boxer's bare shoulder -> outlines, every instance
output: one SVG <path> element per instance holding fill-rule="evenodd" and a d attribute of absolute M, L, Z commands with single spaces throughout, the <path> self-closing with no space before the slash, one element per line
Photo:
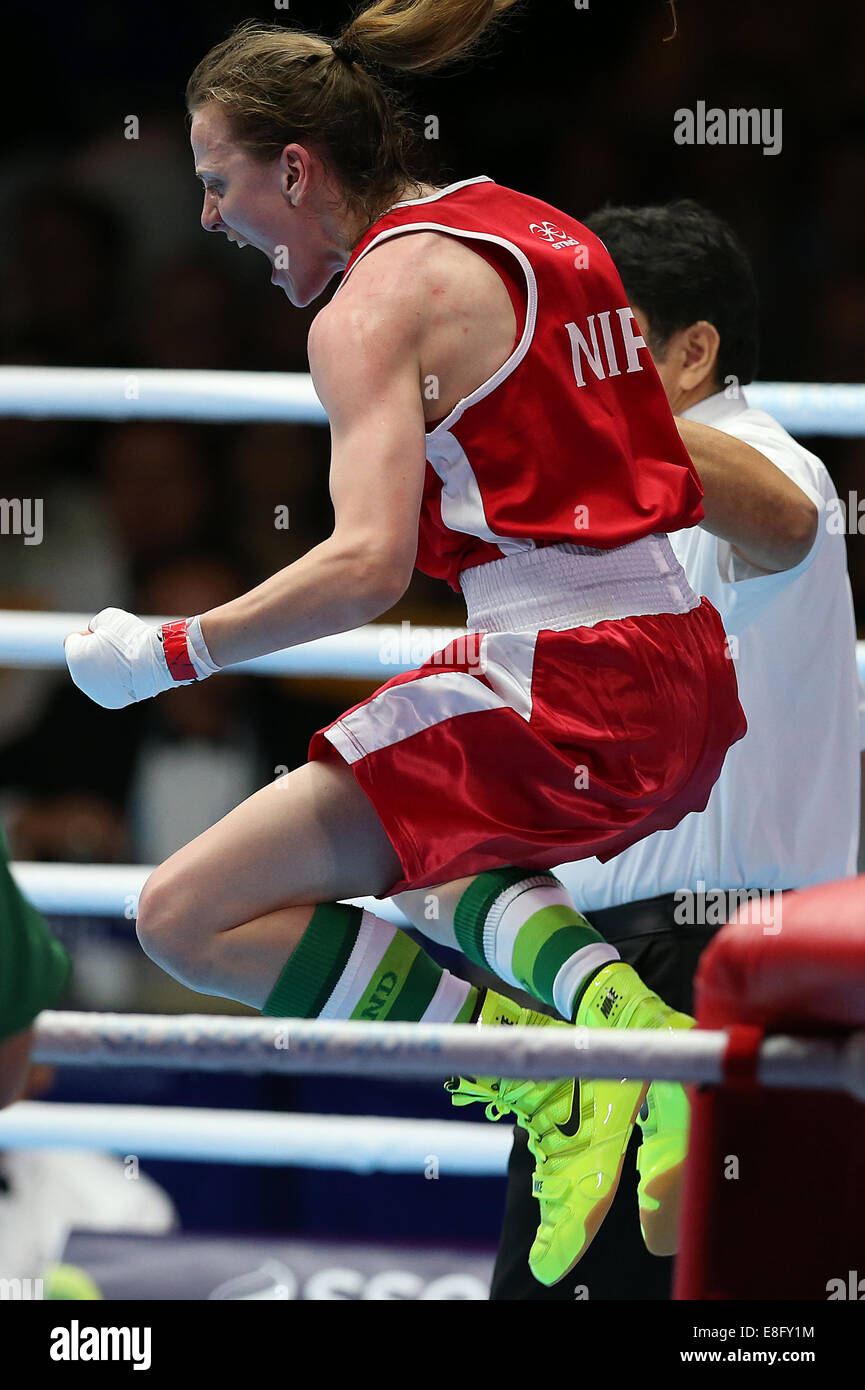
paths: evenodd
<path fill-rule="evenodd" d="M 408 324 L 413 324 L 427 421 L 443 417 L 463 398 L 491 377 L 512 353 L 516 331 L 516 318 L 508 291 L 498 271 L 464 242 L 446 233 L 408 229 L 404 233 L 387 240 L 362 257 L 332 301 L 318 316 L 312 329 L 338 316 L 348 322 L 357 317 L 386 331 L 397 324 L 402 337 Z"/>

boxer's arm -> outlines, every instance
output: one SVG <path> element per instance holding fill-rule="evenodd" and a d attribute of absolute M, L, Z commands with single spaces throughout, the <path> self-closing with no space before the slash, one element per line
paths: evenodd
<path fill-rule="evenodd" d="M 696 421 L 676 417 L 677 426 L 703 486 L 705 519 L 700 524 L 708 531 L 731 544 L 736 553 L 751 564 L 768 572 L 778 572 L 795 567 L 806 557 L 814 541 L 818 522 L 817 508 L 808 496 L 786 475 L 756 449 L 733 436 Z"/>
<path fill-rule="evenodd" d="M 33 1021 L 41 1010 L 55 1004 L 67 983 L 72 965 L 63 946 L 52 934 L 45 920 L 21 893 L 9 870 L 5 838 L 0 830 L 0 1106 L 8 1104 L 20 1093 L 28 1070 Z"/>
<path fill-rule="evenodd" d="M 29 1071 L 33 1029 L 30 1027 L 0 1042 L 0 1110 L 12 1102 L 22 1093 Z"/>
<path fill-rule="evenodd" d="M 413 573 L 425 469 L 425 428 L 418 353 L 419 313 L 416 287 L 395 280 L 385 293 L 360 305 L 345 290 L 316 318 L 309 340 L 310 365 L 315 388 L 329 417 L 331 430 L 330 488 L 335 517 L 334 531 L 327 540 L 244 596 L 202 615 L 200 627 L 213 661 L 223 666 L 359 626 L 380 616 L 404 594 Z"/>

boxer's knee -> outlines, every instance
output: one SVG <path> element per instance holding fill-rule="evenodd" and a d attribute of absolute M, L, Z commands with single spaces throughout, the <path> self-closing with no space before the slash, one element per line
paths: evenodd
<path fill-rule="evenodd" d="M 181 876 L 167 864 L 150 875 L 140 894 L 136 927 L 138 939 L 146 955 L 158 965 L 190 988 L 206 991 L 210 942 L 204 912 L 203 894 L 197 894 L 187 875 Z"/>

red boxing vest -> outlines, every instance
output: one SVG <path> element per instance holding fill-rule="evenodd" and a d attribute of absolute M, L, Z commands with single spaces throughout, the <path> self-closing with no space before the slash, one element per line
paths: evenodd
<path fill-rule="evenodd" d="M 608 550 L 656 533 L 688 528 L 703 519 L 701 484 L 678 434 L 666 397 L 612 261 L 602 242 L 583 226 L 550 205 L 481 177 L 454 184 L 433 196 L 396 205 L 370 228 L 352 253 L 340 286 L 366 252 L 408 227 L 456 236 L 494 265 L 508 287 L 517 317 L 518 335 L 512 354 L 497 372 L 427 432 L 427 465 L 416 567 L 457 589 L 460 570 L 526 550 L 565 541 Z"/>

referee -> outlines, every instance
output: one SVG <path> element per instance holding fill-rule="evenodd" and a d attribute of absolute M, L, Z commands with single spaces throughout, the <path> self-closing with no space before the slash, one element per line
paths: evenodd
<path fill-rule="evenodd" d="M 55 1003 L 67 984 L 71 971 L 71 962 L 63 946 L 51 933 L 44 919 L 19 891 L 8 868 L 8 845 L 0 829 L 0 1107 L 7 1105 L 20 1094 L 29 1066 L 33 1022 L 41 1010 Z"/>
<path fill-rule="evenodd" d="M 687 815 L 676 828 L 649 836 L 605 865 L 588 859 L 556 870 L 580 909 L 672 1008 L 692 1012 L 692 984 L 699 956 L 716 929 L 717 890 L 735 904 L 734 889 L 784 890 L 855 874 L 859 832 L 860 692 L 855 656 L 855 627 L 844 537 L 826 525 L 826 507 L 837 495 L 825 466 L 766 413 L 750 408 L 742 389 L 756 373 L 758 308 L 751 266 L 731 230 L 720 218 L 690 200 L 659 207 L 606 209 L 585 221 L 611 253 L 675 415 L 724 431 L 753 446 L 800 487 L 819 509 L 816 537 L 806 557 L 792 569 L 771 573 L 699 526 L 669 536 L 694 592 L 707 596 L 722 615 L 737 672 L 740 698 L 749 726 L 746 736 L 730 750 L 704 813 Z M 532 1279 L 526 1258 L 537 1227 L 537 1204 L 531 1194 L 532 1165 L 522 1130 L 515 1130 L 503 1231 L 491 1292 L 492 1300 L 669 1299 L 673 1260 L 649 1256 L 642 1242 L 637 1212 L 635 1155 L 640 1133 L 635 1127 L 616 1201 L 586 1255 L 565 1279 L 549 1289 Z"/>

